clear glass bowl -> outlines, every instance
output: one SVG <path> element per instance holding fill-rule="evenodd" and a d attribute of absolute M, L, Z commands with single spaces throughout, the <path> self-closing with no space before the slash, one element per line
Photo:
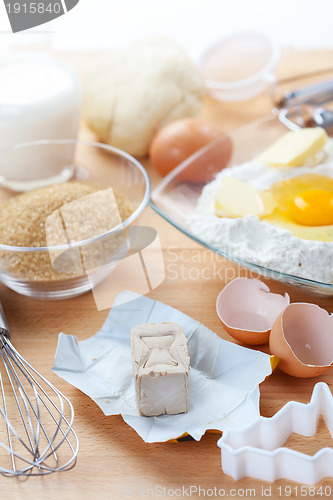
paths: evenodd
<path fill-rule="evenodd" d="M 205 184 L 211 181 L 222 166 L 220 160 L 216 158 L 216 151 L 228 150 L 229 146 L 225 139 L 219 139 L 201 149 L 177 167 L 153 189 L 150 203 L 153 209 L 165 219 L 186 235 L 203 246 L 219 254 L 228 260 L 257 273 L 262 276 L 300 287 L 306 291 L 316 295 L 333 296 L 333 284 L 325 283 L 287 274 L 244 260 L 213 245 L 191 232 L 186 222 L 186 217 L 194 211 L 199 197 Z M 231 157 L 226 168 L 249 161 L 288 130 L 275 116 L 272 116 L 244 126 L 231 133 L 228 140 L 232 140 L 233 148 Z M 193 175 L 201 165 L 205 165 L 207 176 L 204 182 L 193 183 Z"/>
<path fill-rule="evenodd" d="M 8 287 L 21 294 L 41 299 L 61 299 L 82 294 L 98 284 L 122 257 L 129 253 L 131 231 L 148 203 L 150 195 L 150 181 L 147 172 L 137 160 L 118 149 L 99 143 L 70 140 L 42 140 L 19 145 L 12 149 L 0 151 L 1 164 L 5 160 L 9 162 L 16 160 L 22 164 L 22 169 L 17 169 L 15 177 L 5 176 L 1 176 L 0 193 L 0 202 L 4 203 L 3 210 L 8 209 L 8 200 L 12 204 L 18 193 L 12 190 L 33 190 L 37 188 L 67 181 L 66 186 L 73 181 L 94 183 L 97 191 L 65 204 L 47 216 L 45 224 L 41 224 L 40 230 L 46 243 L 43 247 L 39 241 L 36 245 L 16 246 L 5 244 L 4 235 L 0 233 L 0 280 Z M 22 214 L 22 222 L 20 231 L 24 232 L 35 216 L 32 209 L 31 217 L 28 213 Z M 45 177 L 41 176 L 40 161 L 42 157 L 45 162 Z M 35 162 L 39 164 L 39 169 L 30 168 Z M 127 207 L 127 212 L 122 206 L 124 202 Z"/>
<path fill-rule="evenodd" d="M 267 89 L 275 80 L 273 72 L 279 60 L 280 50 L 278 46 L 270 37 L 263 33 L 250 31 L 245 31 L 231 34 L 221 39 L 207 49 L 201 57 L 201 69 L 206 82 L 206 86 L 212 97 L 222 101 L 241 101 L 250 99 Z"/>

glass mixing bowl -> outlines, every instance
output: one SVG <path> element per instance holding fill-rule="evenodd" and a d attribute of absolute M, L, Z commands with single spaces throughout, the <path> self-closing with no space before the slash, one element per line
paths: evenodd
<path fill-rule="evenodd" d="M 132 230 L 149 201 L 150 191 L 150 181 L 145 169 L 136 159 L 118 149 L 100 143 L 71 140 L 42 140 L 23 144 L 10 149 L 0 151 L 0 165 L 13 165 L 14 169 L 0 168 L 0 275 L 0 280 L 8 287 L 21 294 L 41 299 L 61 299 L 78 295 L 91 289 L 102 280 L 118 261 L 131 252 L 131 239 L 136 238 Z M 75 200 L 64 198 L 64 202 L 55 208 L 52 204 L 52 190 L 73 190 L 73 185 L 82 187 L 82 183 L 89 187 L 88 192 L 79 194 Z M 41 221 L 35 202 L 24 202 L 18 191 L 26 191 L 23 197 L 35 196 L 45 215 L 45 221 Z M 46 166 L 43 176 L 41 158 Z"/>
<path fill-rule="evenodd" d="M 242 101 L 250 99 L 264 91 L 275 81 L 274 71 L 280 56 L 280 50 L 276 42 L 266 34 L 252 31 L 233 33 L 219 40 L 207 49 L 201 57 L 201 68 L 209 93 L 216 99 L 223 101 Z"/>
<path fill-rule="evenodd" d="M 189 215 L 193 214 L 204 186 L 214 179 L 217 172 L 224 168 L 228 168 L 251 160 L 287 131 L 286 127 L 274 116 L 248 124 L 231 133 L 225 138 L 218 139 L 192 155 L 172 171 L 153 189 L 151 197 L 151 205 L 154 210 L 183 233 L 201 245 L 219 254 L 226 259 L 254 272 L 262 276 L 300 287 L 311 294 L 333 296 L 333 283 L 327 283 L 281 272 L 277 269 L 271 269 L 254 262 L 250 262 L 237 255 L 227 251 L 228 241 L 226 241 L 223 249 L 213 245 L 202 236 L 191 231 L 187 222 Z M 204 167 L 206 175 L 205 182 L 194 182 L 196 177 L 201 179 Z M 320 254 L 312 257 L 320 264 Z M 223 164 L 223 156 L 228 158 L 227 165 Z M 232 153 L 230 157 L 230 140 L 232 144 Z"/>

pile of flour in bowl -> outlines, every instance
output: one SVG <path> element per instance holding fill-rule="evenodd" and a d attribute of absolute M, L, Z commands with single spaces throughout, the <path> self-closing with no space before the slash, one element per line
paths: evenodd
<path fill-rule="evenodd" d="M 333 283 L 333 242 L 316 241 L 301 239 L 291 234 L 288 230 L 274 226 L 261 220 L 256 215 L 248 215 L 239 218 L 217 217 L 214 213 L 214 206 L 215 196 L 219 188 L 221 180 L 224 176 L 232 177 L 249 184 L 260 191 L 268 189 L 274 182 L 310 173 L 324 175 L 333 178 L 333 140 L 329 140 L 325 147 L 325 158 L 319 165 L 312 167 L 285 168 L 281 169 L 260 164 L 253 161 L 229 168 L 220 172 L 213 181 L 204 187 L 194 212 L 186 216 L 186 223 L 191 233 L 203 241 L 227 253 L 232 257 L 286 274 L 326 283 Z"/>

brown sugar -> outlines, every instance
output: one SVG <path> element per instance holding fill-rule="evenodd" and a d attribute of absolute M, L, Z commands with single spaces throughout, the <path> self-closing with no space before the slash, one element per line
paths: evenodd
<path fill-rule="evenodd" d="M 42 251 L 14 251 L 0 250 L 0 271 L 9 274 L 25 281 L 38 281 L 61 280 L 84 274 L 86 268 L 98 267 L 107 263 L 123 239 L 123 231 L 73 249 L 52 252 L 53 245 L 66 245 L 96 237 L 115 227 L 130 216 L 133 211 L 129 202 L 123 194 L 115 192 L 107 186 L 74 181 L 38 189 L 14 197 L 0 206 L 0 243 L 4 245 L 33 248 L 51 247 Z"/>

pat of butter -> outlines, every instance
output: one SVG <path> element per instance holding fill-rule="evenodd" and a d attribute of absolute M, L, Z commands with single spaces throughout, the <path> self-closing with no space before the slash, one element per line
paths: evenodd
<path fill-rule="evenodd" d="M 320 127 L 313 128 L 306 128 L 295 131 L 288 132 L 276 141 L 256 158 L 256 161 L 271 166 L 290 166 L 294 167 L 308 164 L 315 163 L 315 158 L 318 152 L 322 149 L 325 144 L 327 139 L 327 135 L 324 129 Z"/>
<path fill-rule="evenodd" d="M 132 358 L 134 372 L 136 399 L 139 412 L 143 416 L 156 416 L 164 414 L 175 414 L 188 412 L 189 404 L 189 382 L 190 360 L 188 355 L 186 339 L 183 329 L 180 325 L 169 322 L 159 324 L 151 323 L 136 326 L 131 331 Z"/>
<path fill-rule="evenodd" d="M 241 217 L 248 214 L 255 215 L 259 217 L 263 217 L 270 214 L 273 211 L 277 204 L 272 196 L 266 192 L 259 192 L 251 186 L 243 182 L 231 177 L 226 177 L 222 179 L 219 189 L 216 194 L 215 199 L 215 214 L 220 217 Z"/>

